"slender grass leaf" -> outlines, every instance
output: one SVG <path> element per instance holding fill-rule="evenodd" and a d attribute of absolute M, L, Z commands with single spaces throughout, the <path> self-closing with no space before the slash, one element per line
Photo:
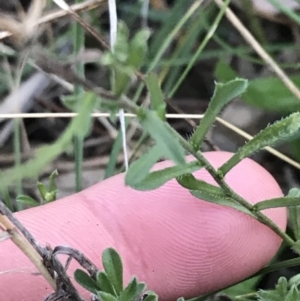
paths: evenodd
<path fill-rule="evenodd" d="M 135 276 L 130 282 L 126 288 L 122 291 L 119 297 L 119 300 L 122 301 L 130 301 L 134 300 L 143 293 L 146 287 L 147 286 L 143 283 L 138 283 L 138 282 Z"/>
<path fill-rule="evenodd" d="M 190 190 L 190 193 L 198 199 L 221 205 L 230 207 L 240 211 L 254 217 L 254 216 L 249 210 L 245 208 L 241 205 L 236 202 L 231 198 L 227 196 L 221 188 L 215 186 L 205 182 L 201 180 L 196 179 L 192 174 L 187 174 L 177 178 L 178 183 L 182 186 Z"/>
<path fill-rule="evenodd" d="M 294 251 L 299 255 L 300 255 L 300 240 L 298 240 L 293 244 L 292 249 Z"/>
<path fill-rule="evenodd" d="M 123 289 L 123 267 L 121 258 L 117 251 L 112 248 L 108 248 L 103 251 L 102 256 L 102 261 L 104 269 L 109 280 L 113 286 L 118 297 Z"/>
<path fill-rule="evenodd" d="M 198 150 L 209 129 L 215 120 L 215 119 L 225 105 L 238 96 L 245 92 L 248 86 L 248 81 L 244 79 L 237 78 L 224 84 L 220 83 L 215 83 L 215 89 L 214 93 L 204 117 L 201 121 L 200 125 L 197 128 L 193 134 L 190 140 L 191 144 L 192 144 L 194 149 Z"/>
<path fill-rule="evenodd" d="M 118 298 L 108 293 L 102 291 L 98 291 L 97 294 L 97 295 L 100 300 L 101 301 L 118 301 Z"/>
<path fill-rule="evenodd" d="M 172 160 L 177 164 L 185 164 L 186 160 L 185 159 L 185 153 L 183 148 L 179 142 L 178 138 L 165 126 L 165 122 L 160 119 L 157 114 L 153 111 L 146 111 L 143 116 L 141 122 L 145 130 L 147 130 L 156 142 L 158 147 L 160 147 L 162 154 L 168 158 Z"/>
<path fill-rule="evenodd" d="M 152 108 L 156 111 L 158 115 L 161 119 L 165 119 L 165 115 L 166 105 L 161 88 L 159 84 L 159 80 L 156 74 L 152 73 L 150 73 L 146 78 L 146 84 L 148 88 L 150 95 L 150 97 Z"/>
<path fill-rule="evenodd" d="M 283 197 L 281 198 L 275 198 L 267 200 L 262 201 L 255 204 L 253 207 L 254 210 L 259 211 L 271 208 L 288 207 L 295 206 L 299 206 L 300 204 L 300 198 L 298 197 Z"/>
<path fill-rule="evenodd" d="M 267 146 L 272 146 L 279 143 L 290 139 L 298 133 L 300 129 L 300 112 L 296 112 L 287 117 L 280 120 L 269 126 L 256 135 L 253 139 L 248 142 L 242 147 L 225 163 L 219 168 L 219 172 L 224 175 L 230 171 L 233 167 L 246 157 Z"/>
<path fill-rule="evenodd" d="M 100 289 L 97 284 L 91 277 L 92 276 L 88 275 L 85 271 L 78 269 L 74 272 L 74 277 L 77 282 L 83 287 L 89 291 L 95 294 L 97 294 L 97 290 L 98 292 Z"/>
<path fill-rule="evenodd" d="M 149 174 L 150 170 L 154 165 L 162 156 L 162 154 L 159 147 L 157 145 L 152 148 L 145 154 L 131 164 L 126 174 L 125 179 L 125 184 L 130 186 L 133 187 L 138 183 L 144 180 Z"/>
<path fill-rule="evenodd" d="M 101 291 L 103 291 L 112 295 L 116 296 L 116 293 L 113 286 L 105 273 L 101 271 L 99 271 L 96 276 L 97 284 L 101 289 Z"/>
<path fill-rule="evenodd" d="M 18 195 L 16 201 L 27 205 L 28 205 L 32 207 L 38 206 L 41 204 L 38 201 L 29 196 L 23 195 Z"/>
<path fill-rule="evenodd" d="M 300 206 L 290 206 L 292 207 L 288 207 L 289 218 L 291 225 L 292 231 L 293 229 L 294 236 L 296 240 L 300 240 Z M 293 197 L 300 198 L 300 189 L 294 188 L 290 190 L 288 194 L 289 197 Z"/>
<path fill-rule="evenodd" d="M 155 189 L 163 185 L 167 182 L 175 178 L 187 173 L 191 173 L 200 169 L 201 167 L 200 163 L 198 161 L 194 161 L 183 165 L 180 165 L 166 168 L 162 170 L 152 172 L 145 177 L 144 179 L 140 180 L 137 177 L 134 184 L 130 185 L 133 188 L 137 190 L 142 190 L 142 191 Z"/>

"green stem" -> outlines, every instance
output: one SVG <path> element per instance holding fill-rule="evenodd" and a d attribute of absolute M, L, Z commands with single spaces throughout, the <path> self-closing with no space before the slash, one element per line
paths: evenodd
<path fill-rule="evenodd" d="M 15 167 L 18 168 L 21 166 L 21 145 L 20 141 L 21 137 L 20 132 L 20 123 L 18 119 L 15 119 L 14 122 L 14 153 L 15 163 Z M 21 179 L 17 181 L 16 189 L 17 187 L 17 195 L 21 195 L 23 190 L 22 187 L 22 181 Z M 21 202 L 18 202 L 17 207 L 18 211 L 22 210 L 23 206 L 22 206 Z"/>

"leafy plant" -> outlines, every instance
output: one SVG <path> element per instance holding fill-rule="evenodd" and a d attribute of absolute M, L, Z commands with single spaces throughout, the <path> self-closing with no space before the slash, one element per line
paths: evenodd
<path fill-rule="evenodd" d="M 96 296 L 97 296 L 98 300 L 105 301 L 158 301 L 158 296 L 152 291 L 146 291 L 146 284 L 138 281 L 136 277 L 133 277 L 128 284 L 124 287 L 123 278 L 123 267 L 121 257 L 115 249 L 111 248 L 106 248 L 102 254 L 102 263 L 105 271 L 98 271 L 95 278 L 92 277 L 81 269 L 77 269 L 74 275 L 75 279 L 80 285 L 88 290 Z"/>

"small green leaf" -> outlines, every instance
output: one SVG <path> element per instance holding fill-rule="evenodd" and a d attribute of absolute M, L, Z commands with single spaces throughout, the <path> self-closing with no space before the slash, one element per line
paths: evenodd
<path fill-rule="evenodd" d="M 276 284 L 275 288 L 280 297 L 285 297 L 288 292 L 288 282 L 286 278 L 284 277 L 280 277 L 278 280 L 277 284 Z"/>
<path fill-rule="evenodd" d="M 98 290 L 97 295 L 100 300 L 101 301 L 119 301 L 117 300 L 119 299 L 114 296 L 108 293 L 102 291 L 99 291 Z"/>
<path fill-rule="evenodd" d="M 44 183 L 40 182 L 38 182 L 37 185 L 37 187 L 43 200 L 45 200 L 45 197 L 48 192 L 48 190 L 45 185 Z"/>
<path fill-rule="evenodd" d="M 82 111 L 82 110 L 91 111 L 95 106 L 97 98 L 97 95 L 92 92 L 87 92 L 83 93 L 83 98 L 81 102 L 80 101 L 80 106 L 79 110 Z M 76 134 L 77 137 L 85 138 L 91 130 L 93 120 L 91 116 L 88 116 L 88 117 L 81 121 L 80 125 L 77 129 Z"/>
<path fill-rule="evenodd" d="M 148 29 L 142 29 L 136 33 L 129 43 L 129 52 L 127 61 L 127 65 L 132 66 L 136 69 L 138 69 L 141 67 L 145 60 L 148 48 L 147 42 L 151 34 L 150 30 Z"/>
<path fill-rule="evenodd" d="M 97 284 L 91 277 L 91 276 L 86 273 L 85 271 L 78 269 L 76 271 L 75 269 L 74 276 L 75 280 L 83 287 L 89 291 L 95 294 L 97 294 L 97 291 L 100 290 L 100 289 Z"/>
<path fill-rule="evenodd" d="M 146 293 L 147 295 L 144 299 L 143 301 L 157 301 L 158 299 L 158 295 L 153 292 L 148 292 Z"/>
<path fill-rule="evenodd" d="M 296 240 L 300 240 L 300 206 L 290 206 L 292 207 L 288 207 L 289 218 L 290 220 L 292 231 L 293 229 L 294 236 Z M 293 197 L 300 198 L 300 189 L 294 188 L 290 190 L 288 194 L 289 197 Z"/>
<path fill-rule="evenodd" d="M 101 289 L 101 291 L 103 291 L 112 295 L 116 296 L 116 293 L 113 286 L 105 273 L 101 271 L 100 270 L 97 274 L 96 278 L 97 280 L 97 284 Z"/>
<path fill-rule="evenodd" d="M 160 147 L 162 153 L 168 158 L 172 160 L 177 164 L 185 164 L 186 160 L 185 159 L 185 153 L 183 148 L 179 142 L 177 137 L 165 126 L 165 122 L 161 120 L 155 112 L 151 111 L 145 111 L 141 122 L 145 130 L 147 130 L 156 142 L 158 147 Z"/>
<path fill-rule="evenodd" d="M 167 182 L 175 178 L 187 173 L 191 173 L 200 169 L 201 167 L 200 163 L 198 161 L 194 161 L 186 164 L 170 167 L 163 169 L 164 170 L 155 171 L 149 174 L 143 179 L 140 182 L 138 177 L 135 182 L 131 185 L 131 187 L 137 190 L 152 190 L 158 188 L 163 185 Z"/>
<path fill-rule="evenodd" d="M 288 207 L 293 206 L 299 206 L 300 204 L 300 198 L 298 197 L 283 197 L 279 198 L 275 198 L 267 200 L 262 201 L 257 203 L 253 206 L 253 208 L 255 211 L 259 211 L 270 208 Z"/>
<path fill-rule="evenodd" d="M 57 191 L 57 187 L 55 181 L 56 178 L 59 174 L 57 170 L 54 170 L 51 174 L 49 178 L 49 191 Z"/>
<path fill-rule="evenodd" d="M 246 157 L 267 146 L 272 146 L 279 143 L 290 139 L 299 132 L 300 126 L 300 112 L 296 112 L 285 118 L 269 126 L 256 135 L 256 136 L 242 147 L 225 163 L 219 168 L 219 172 L 225 175 L 237 164 Z"/>
<path fill-rule="evenodd" d="M 123 289 L 123 267 L 121 258 L 117 251 L 112 248 L 108 248 L 103 251 L 102 256 L 102 262 L 107 276 L 110 282 L 113 286 L 118 297 L 120 294 Z"/>
<path fill-rule="evenodd" d="M 201 180 L 196 179 L 192 174 L 187 174 L 177 178 L 178 183 L 182 186 L 190 190 L 190 193 L 198 199 L 225 206 L 228 206 L 254 217 L 254 215 L 250 211 L 234 201 L 234 200 L 227 196 L 221 188 L 215 186 L 205 182 Z"/>
<path fill-rule="evenodd" d="M 166 103 L 165 103 L 162 91 L 160 86 L 158 76 L 154 73 L 150 73 L 146 78 L 146 82 L 150 95 L 151 105 L 153 110 L 155 110 L 160 118 L 164 120 L 165 118 Z"/>
<path fill-rule="evenodd" d="M 150 170 L 154 165 L 162 156 L 160 149 L 157 145 L 152 148 L 145 154 L 142 156 L 137 160 L 131 164 L 126 174 L 125 179 L 125 184 L 131 186 L 131 187 L 135 186 L 135 184 L 140 182 L 144 180 L 147 176 L 149 174 Z"/>
<path fill-rule="evenodd" d="M 238 96 L 245 92 L 248 86 L 248 81 L 240 78 L 235 79 L 230 81 L 224 84 L 220 83 L 215 83 L 215 89 L 214 94 L 210 102 L 206 112 L 200 124 L 195 131 L 190 139 L 191 144 L 192 144 L 194 149 L 198 150 L 209 129 L 215 120 L 215 119 L 225 105 Z"/>
<path fill-rule="evenodd" d="M 138 282 L 135 276 L 130 282 L 126 288 L 121 292 L 119 299 L 121 301 L 133 301 L 145 291 L 146 285 L 143 283 L 138 283 Z"/>
<path fill-rule="evenodd" d="M 39 206 L 40 204 L 40 203 L 31 197 L 29 196 L 24 195 L 21 195 L 17 196 L 17 197 L 16 201 L 19 202 L 23 203 L 32 207 Z"/>

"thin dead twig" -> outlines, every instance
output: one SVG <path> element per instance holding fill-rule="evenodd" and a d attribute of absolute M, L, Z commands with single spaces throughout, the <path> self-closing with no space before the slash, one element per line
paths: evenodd
<path fill-rule="evenodd" d="M 77 12 L 88 11 L 96 8 L 101 6 L 106 7 L 106 0 L 90 0 L 79 4 L 75 4 L 71 6 L 72 10 Z M 63 10 L 58 10 L 53 12 L 52 12 L 40 18 L 36 23 L 36 25 L 41 25 L 58 19 L 64 17 L 68 15 L 68 12 Z M 5 38 L 12 36 L 14 33 L 7 30 L 8 31 L 4 31 L 0 32 L 0 41 L 4 39 Z"/>

